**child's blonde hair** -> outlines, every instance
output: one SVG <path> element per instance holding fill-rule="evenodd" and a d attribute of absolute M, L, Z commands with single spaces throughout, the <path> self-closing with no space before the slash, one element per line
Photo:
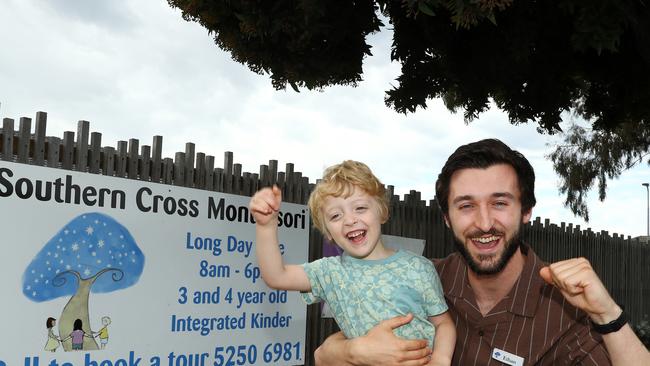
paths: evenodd
<path fill-rule="evenodd" d="M 325 235 L 329 237 L 321 209 L 327 196 L 348 198 L 353 192 L 355 186 L 375 199 L 379 207 L 379 213 L 382 223 L 386 222 L 389 215 L 388 200 L 385 187 L 373 173 L 368 166 L 361 162 L 350 160 L 346 160 L 339 164 L 331 166 L 325 170 L 322 180 L 318 182 L 311 194 L 308 203 L 311 213 L 314 226 Z"/>

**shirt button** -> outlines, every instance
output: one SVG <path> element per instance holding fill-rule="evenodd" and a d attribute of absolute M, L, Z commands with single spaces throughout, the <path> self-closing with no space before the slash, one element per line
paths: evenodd
<path fill-rule="evenodd" d="M 484 331 L 483 330 L 479 330 L 478 334 L 480 337 L 484 336 Z"/>

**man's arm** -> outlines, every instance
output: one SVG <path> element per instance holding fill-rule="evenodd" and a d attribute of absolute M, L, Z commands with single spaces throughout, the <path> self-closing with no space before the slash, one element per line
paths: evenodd
<path fill-rule="evenodd" d="M 324 342 L 314 353 L 315 360 L 317 366 L 391 366 L 395 365 L 406 366 L 420 366 L 429 363 L 431 351 L 427 346 L 427 340 L 404 340 L 394 335 L 393 329 L 410 322 L 414 317 L 410 314 L 383 321 L 373 328 L 364 336 L 349 340 L 340 332 L 330 336 Z"/>
<path fill-rule="evenodd" d="M 588 261 L 584 258 L 576 258 L 554 263 L 540 270 L 540 274 L 545 281 L 556 286 L 567 300 L 574 306 L 586 312 L 595 324 L 606 324 L 616 319 L 621 315 L 622 309 L 617 305 L 600 280 Z M 650 353 L 641 342 L 627 323 L 619 330 L 602 336 L 614 366 L 650 365 Z"/>
<path fill-rule="evenodd" d="M 274 289 L 286 290 L 309 291 L 311 288 L 309 280 L 302 266 L 298 265 L 284 265 L 279 247 L 277 223 L 278 214 L 281 204 L 281 191 L 276 185 L 271 188 L 265 188 L 259 191 L 250 200 L 250 210 L 256 222 L 256 254 L 262 278 L 267 285 Z"/>

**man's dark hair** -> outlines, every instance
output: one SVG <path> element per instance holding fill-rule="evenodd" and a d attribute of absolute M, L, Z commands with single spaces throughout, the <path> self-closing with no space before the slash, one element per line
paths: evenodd
<path fill-rule="evenodd" d="M 448 215 L 449 206 L 448 204 L 450 179 L 455 172 L 463 169 L 474 168 L 485 169 L 494 165 L 501 164 L 506 164 L 512 166 L 517 175 L 519 188 L 521 197 L 522 213 L 529 211 L 536 203 L 536 199 L 534 193 L 534 185 L 535 177 L 533 168 L 525 157 L 517 151 L 513 150 L 498 139 L 486 139 L 461 146 L 450 156 L 440 172 L 436 184 L 436 199 L 443 214 Z"/>

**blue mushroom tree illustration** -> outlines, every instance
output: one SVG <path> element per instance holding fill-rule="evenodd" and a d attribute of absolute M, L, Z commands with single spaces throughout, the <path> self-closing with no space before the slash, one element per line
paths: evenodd
<path fill-rule="evenodd" d="M 58 321 L 59 335 L 63 340 L 71 334 L 75 320 L 80 319 L 83 325 L 82 330 L 89 335 L 93 334 L 90 328 L 89 299 L 90 293 L 106 293 L 127 288 L 137 283 L 144 268 L 144 255 L 127 229 L 121 224 L 111 217 L 100 213 L 85 213 L 75 218 L 67 224 L 50 239 L 37 254 L 25 270 L 22 280 L 23 294 L 34 302 L 43 302 L 66 296 L 72 296 L 63 309 Z M 93 337 L 84 337 L 83 350 L 94 350 L 99 348 Z M 72 348 L 70 339 L 63 342 L 64 349 L 69 352 Z"/>

